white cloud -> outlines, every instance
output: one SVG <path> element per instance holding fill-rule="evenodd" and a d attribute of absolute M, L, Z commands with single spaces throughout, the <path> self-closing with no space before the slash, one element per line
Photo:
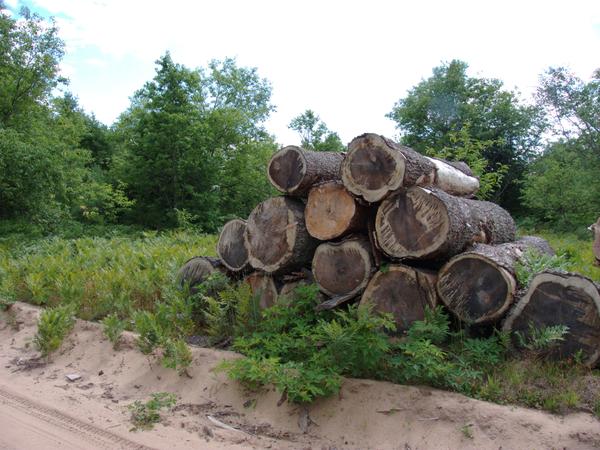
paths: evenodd
<path fill-rule="evenodd" d="M 4 0 L 5 5 L 11 9 L 13 10 L 17 10 L 19 5 L 19 1 L 17 0 Z"/>
<path fill-rule="evenodd" d="M 307 108 L 313 108 L 331 128 L 339 132 L 345 141 L 366 130 L 394 134 L 393 124 L 384 117 L 398 99 L 442 61 L 460 57 L 470 64 L 472 74 L 503 79 L 509 89 L 516 86 L 525 94 L 532 92 L 542 71 L 550 65 L 568 65 L 582 77 L 588 77 L 600 63 L 597 58 L 600 36 L 594 29 L 600 22 L 600 2 L 582 0 L 566 3 L 557 1 L 533 2 L 511 0 L 500 2 L 452 1 L 391 2 L 386 0 L 356 1 L 336 1 L 306 0 L 302 2 L 229 0 L 214 2 L 93 0 L 35 0 L 36 4 L 60 16 L 58 24 L 71 52 L 95 49 L 109 66 L 115 61 L 129 61 L 130 70 L 140 67 L 137 87 L 151 77 L 151 63 L 168 49 L 177 61 L 192 67 L 205 65 L 209 59 L 236 56 L 240 64 L 258 67 L 261 75 L 271 80 L 274 88 L 273 100 L 278 108 L 268 126 L 286 144 L 298 138 L 286 128 L 291 118 Z M 82 100 L 89 97 L 87 108 L 95 110 L 101 120 L 111 121 L 122 111 L 123 97 L 116 98 L 114 86 L 94 84 L 95 95 L 76 92 Z M 103 102 L 91 105 L 91 97 L 101 97 Z M 77 74 L 71 75 L 75 87 Z"/>

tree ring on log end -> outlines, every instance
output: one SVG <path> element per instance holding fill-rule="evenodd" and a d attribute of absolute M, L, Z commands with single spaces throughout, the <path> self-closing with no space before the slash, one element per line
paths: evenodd
<path fill-rule="evenodd" d="M 294 192 L 299 186 L 303 180 L 307 170 L 307 164 L 306 159 L 301 148 L 296 146 L 286 146 L 273 155 L 269 163 L 267 173 L 270 181 L 280 192 L 290 193 Z"/>
<path fill-rule="evenodd" d="M 314 277 L 321 291 L 330 296 L 357 294 L 368 284 L 373 266 L 372 257 L 363 242 L 350 239 L 345 241 L 337 243 L 330 242 L 322 244 L 316 249 L 312 264 Z"/>
<path fill-rule="evenodd" d="M 378 243 L 383 251 L 391 257 L 396 258 L 424 258 L 435 256 L 435 252 L 445 243 L 450 227 L 450 220 L 446 205 L 428 190 L 420 188 L 414 188 L 407 191 L 403 191 L 384 200 L 378 209 L 376 217 L 376 231 Z"/>
<path fill-rule="evenodd" d="M 244 243 L 244 234 L 246 227 L 246 221 L 239 219 L 234 219 L 225 224 L 220 234 L 217 246 L 217 253 L 223 264 L 230 270 L 235 272 L 245 269 L 248 263 L 248 253 Z"/>
<path fill-rule="evenodd" d="M 298 222 L 294 213 L 294 209 L 301 208 L 291 199 L 284 197 L 274 197 L 261 203 L 253 210 L 248 219 L 244 237 L 249 255 L 249 261 L 252 266 L 267 272 L 275 272 L 291 258 L 296 244 Z"/>
<path fill-rule="evenodd" d="M 340 183 L 330 182 L 315 187 L 310 191 L 305 211 L 305 219 L 308 232 L 314 237 L 322 241 L 333 239 L 340 236 L 346 232 L 350 226 L 352 221 L 355 216 L 357 208 L 356 202 L 350 193 Z"/>
<path fill-rule="evenodd" d="M 369 202 L 375 202 L 380 200 L 389 192 L 397 189 L 402 186 L 405 169 L 405 156 L 396 149 L 389 146 L 383 137 L 375 134 L 369 134 L 355 139 L 348 146 L 349 151 L 342 163 L 341 176 L 346 188 L 353 193 L 362 197 Z"/>
<path fill-rule="evenodd" d="M 501 318 L 513 301 L 516 285 L 514 278 L 507 270 L 485 256 L 471 253 L 465 253 L 454 258 L 445 265 L 440 271 L 437 285 L 437 289 L 441 300 L 460 320 L 470 324 L 490 322 Z"/>

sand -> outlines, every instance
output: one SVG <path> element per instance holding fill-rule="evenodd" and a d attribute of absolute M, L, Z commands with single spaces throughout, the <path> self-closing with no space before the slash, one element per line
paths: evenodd
<path fill-rule="evenodd" d="M 7 321 L 5 315 L 0 321 L 0 449 L 94 449 L 98 448 L 213 449 L 464 449 L 579 449 L 600 448 L 600 421 L 586 413 L 557 416 L 520 407 L 495 405 L 435 389 L 396 385 L 390 383 L 352 379 L 345 380 L 339 396 L 321 400 L 306 409 L 285 403 L 277 407 L 280 395 L 270 388 L 258 393 L 246 391 L 237 383 L 214 371 L 221 359 L 239 357 L 231 352 L 194 347 L 190 378 L 161 367 L 153 357 L 146 357 L 133 347 L 135 336 L 126 332 L 122 347 L 115 352 L 97 324 L 78 320 L 73 332 L 48 364 L 39 360 L 32 344 L 39 312 L 34 306 L 17 303 L 13 308 L 12 319 Z M 148 431 L 133 431 L 127 406 L 135 400 L 147 400 L 152 392 L 174 392 L 179 399 L 174 410 L 163 414 L 165 420 Z M 66 380 L 68 374 L 79 374 L 81 378 L 73 382 Z"/>

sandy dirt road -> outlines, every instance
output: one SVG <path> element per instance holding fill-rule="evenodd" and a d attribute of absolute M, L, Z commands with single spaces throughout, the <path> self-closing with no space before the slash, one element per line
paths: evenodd
<path fill-rule="evenodd" d="M 134 346 L 135 335 L 126 334 L 121 348 L 115 351 L 103 336 L 99 324 L 80 321 L 51 362 L 40 361 L 32 345 L 39 310 L 29 305 L 15 304 L 10 317 L 0 317 L 0 449 L 50 450 L 55 449 L 215 449 L 389 450 L 446 449 L 600 449 L 600 421 L 589 414 L 581 413 L 559 416 L 519 407 L 497 405 L 434 389 L 355 379 L 344 380 L 340 395 L 318 401 L 307 409 L 285 403 L 278 406 L 281 395 L 271 388 L 258 392 L 249 392 L 214 369 L 222 360 L 239 357 L 235 353 L 203 348 L 192 348 L 193 362 L 190 370 L 191 378 L 178 376 L 174 371 L 161 367 L 156 358 L 144 356 Z M 127 406 L 136 400 L 146 401 L 154 392 L 171 392 L 177 396 L 177 407 L 163 414 L 163 421 L 148 431 L 133 431 Z M 81 378 L 70 383 L 65 375 L 78 373 Z"/>

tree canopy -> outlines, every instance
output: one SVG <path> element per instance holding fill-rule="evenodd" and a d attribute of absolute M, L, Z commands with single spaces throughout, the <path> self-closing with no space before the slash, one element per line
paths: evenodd
<path fill-rule="evenodd" d="M 330 131 L 326 125 L 314 111 L 307 109 L 305 112 L 292 119 L 288 127 L 293 130 L 299 133 L 301 140 L 301 146 L 306 149 L 318 151 L 344 151 L 345 147 L 342 142 L 337 133 Z"/>

